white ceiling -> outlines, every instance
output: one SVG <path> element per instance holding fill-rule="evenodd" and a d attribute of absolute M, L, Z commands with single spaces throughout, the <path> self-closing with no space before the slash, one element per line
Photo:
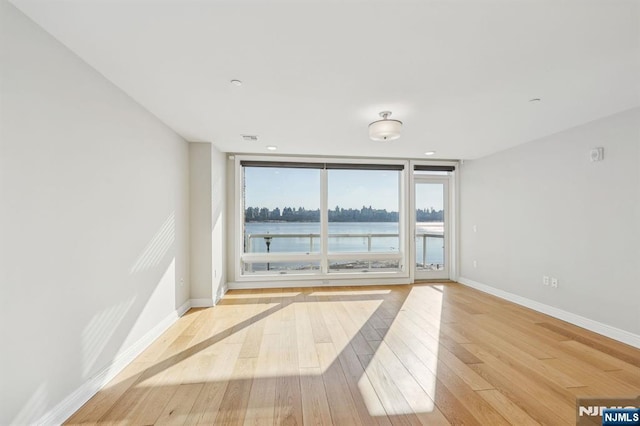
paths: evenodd
<path fill-rule="evenodd" d="M 274 0 L 178 1 L 127 0 L 113 1 L 83 0 L 12 0 L 15 5 L 119 87 L 189 141 L 211 141 L 222 151 L 264 153 L 266 145 L 278 145 L 277 153 L 424 158 L 424 151 L 435 150 L 437 158 L 476 158 L 640 105 L 640 2 L 623 0 L 381 1 Z M 370 142 L 366 128 L 384 109 L 405 123 L 402 138 L 392 142 Z M 240 134 L 258 134 L 259 142 L 242 141 Z M 231 78 L 245 82 L 240 88 L 229 84 Z M 542 102 L 530 103 L 530 98 L 542 98 Z"/>

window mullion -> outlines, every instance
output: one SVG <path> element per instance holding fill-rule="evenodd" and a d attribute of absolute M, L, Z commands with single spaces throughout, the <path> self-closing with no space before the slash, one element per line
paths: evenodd
<path fill-rule="evenodd" d="M 321 191 L 320 210 L 321 232 L 321 252 L 322 256 L 321 263 L 321 271 L 323 274 L 327 274 L 329 265 L 327 256 L 328 252 L 328 173 L 326 168 L 321 170 Z"/>

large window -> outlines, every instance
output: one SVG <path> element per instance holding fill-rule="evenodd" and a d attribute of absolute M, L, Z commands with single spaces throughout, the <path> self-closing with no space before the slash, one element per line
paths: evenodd
<path fill-rule="evenodd" d="M 242 197 L 241 203 L 242 225 L 241 274 L 246 275 L 293 275 L 310 274 L 395 273 L 404 271 L 404 249 L 401 190 L 404 174 L 404 164 L 362 164 L 241 161 Z"/>
<path fill-rule="evenodd" d="M 373 166 L 362 168 L 328 169 L 328 206 L 335 206 L 328 211 L 328 238 L 329 272 L 353 272 L 392 271 L 400 269 L 400 231 L 399 226 L 400 196 L 399 192 L 401 175 L 399 170 L 378 170 Z"/>
<path fill-rule="evenodd" d="M 249 273 L 270 271 L 279 272 L 295 271 L 300 272 L 318 271 L 320 267 L 320 257 L 311 255 L 321 253 L 321 226 L 320 222 L 321 184 L 321 168 L 284 167 L 268 163 L 257 163 L 243 167 L 244 181 L 244 230 L 243 253 L 248 254 L 272 254 L 280 256 L 244 256 L 244 272 Z M 280 255 L 284 253 L 298 255 L 286 258 Z M 277 258 L 272 262 L 266 261 L 273 257 Z"/>

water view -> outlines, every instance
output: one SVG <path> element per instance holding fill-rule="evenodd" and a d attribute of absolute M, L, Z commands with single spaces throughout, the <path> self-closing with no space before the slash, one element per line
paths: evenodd
<path fill-rule="evenodd" d="M 320 222 L 247 222 L 245 226 L 245 253 L 321 253 Z M 388 253 L 399 253 L 399 231 L 397 222 L 330 222 L 328 235 L 329 253 L 355 253 L 359 252 Z M 421 222 L 417 224 L 416 249 L 416 261 L 419 268 L 438 269 L 444 264 L 443 233 L 443 222 Z M 306 262 L 302 264 L 285 263 L 268 265 L 270 270 L 287 269 L 318 269 L 320 265 L 313 262 Z M 267 264 L 253 264 L 253 271 L 267 269 Z M 390 266 L 381 263 L 379 267 Z M 338 268 L 338 264 L 332 269 Z"/>

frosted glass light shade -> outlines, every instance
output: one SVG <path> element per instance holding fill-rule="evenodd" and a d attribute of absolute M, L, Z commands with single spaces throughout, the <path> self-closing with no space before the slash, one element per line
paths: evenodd
<path fill-rule="evenodd" d="M 397 120 L 388 119 L 384 119 L 373 122 L 369 126 L 369 136 L 372 140 L 379 141 L 389 141 L 397 139 L 400 137 L 401 130 L 402 126 L 402 122 Z"/>

